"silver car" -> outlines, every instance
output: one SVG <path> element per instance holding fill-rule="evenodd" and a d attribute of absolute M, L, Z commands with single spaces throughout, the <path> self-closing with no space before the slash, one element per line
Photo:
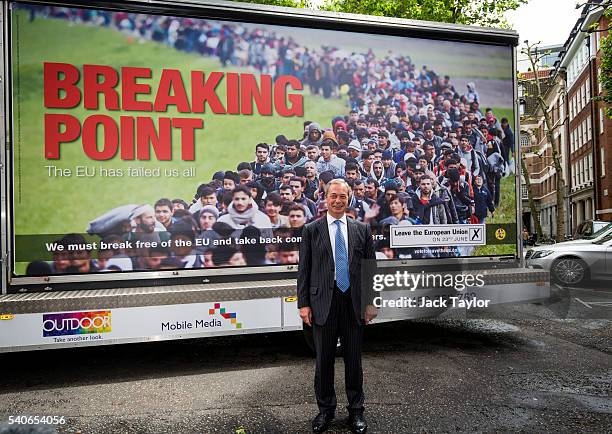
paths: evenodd
<path fill-rule="evenodd" d="M 601 280 L 612 280 L 612 224 L 594 234 L 590 240 L 573 241 L 535 247 L 527 252 L 525 257 L 527 266 L 531 268 L 550 270 L 551 278 L 564 285 L 577 285 L 586 279 Z"/>

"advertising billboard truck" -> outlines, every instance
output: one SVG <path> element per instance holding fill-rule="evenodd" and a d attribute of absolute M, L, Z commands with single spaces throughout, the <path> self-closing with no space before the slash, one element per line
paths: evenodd
<path fill-rule="evenodd" d="M 326 214 L 325 185 L 335 178 L 346 179 L 353 191 L 348 215 L 370 226 L 376 250 L 376 267 L 418 270 L 480 270 L 483 290 L 498 302 L 520 299 L 548 278 L 540 272 L 522 268 L 522 247 L 518 237 L 520 176 L 516 168 L 521 154 L 512 131 L 517 131 L 516 34 L 511 31 L 215 1 L 4 1 L 2 5 L 2 169 L 2 294 L 0 298 L 0 350 L 10 351 L 302 329 L 296 302 L 296 278 L 302 227 Z M 424 313 L 407 309 L 379 321 L 419 317 Z"/>

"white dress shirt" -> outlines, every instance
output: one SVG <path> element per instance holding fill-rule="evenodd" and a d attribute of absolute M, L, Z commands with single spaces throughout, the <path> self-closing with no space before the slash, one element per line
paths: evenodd
<path fill-rule="evenodd" d="M 336 218 L 327 213 L 327 219 L 328 229 L 333 256 L 334 266 L 336 262 L 336 236 L 337 226 L 335 222 L 337 220 L 341 222 L 340 226 L 344 240 L 345 245 L 348 259 L 348 239 L 347 218 L 345 213 L 340 219 Z M 336 280 L 336 276 L 335 267 L 334 268 L 334 280 Z"/>

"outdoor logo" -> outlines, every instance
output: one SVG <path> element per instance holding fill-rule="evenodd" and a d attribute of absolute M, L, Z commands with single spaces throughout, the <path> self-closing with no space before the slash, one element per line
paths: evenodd
<path fill-rule="evenodd" d="M 220 315 L 227 320 L 228 318 L 235 327 L 237 329 L 241 329 L 242 327 L 242 323 L 237 322 L 237 314 L 234 312 L 226 312 L 226 308 L 222 307 L 220 303 L 215 303 L 213 309 L 209 309 L 209 314 L 211 315 L 215 314 L 218 309 Z"/>
<path fill-rule="evenodd" d="M 505 239 L 506 235 L 506 231 L 502 228 L 498 228 L 495 233 L 495 237 L 499 240 L 501 241 L 501 240 Z"/>
<path fill-rule="evenodd" d="M 66 313 L 44 314 L 42 322 L 43 337 L 72 335 L 89 334 L 104 333 L 111 332 L 111 310 L 103 310 L 101 311 L 73 312 Z"/>

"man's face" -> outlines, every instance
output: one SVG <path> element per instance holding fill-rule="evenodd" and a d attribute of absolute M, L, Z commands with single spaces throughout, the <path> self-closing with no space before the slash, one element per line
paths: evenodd
<path fill-rule="evenodd" d="M 356 198 L 361 200 L 364 199 L 365 193 L 365 185 L 363 184 L 358 184 L 353 186 L 353 193 Z"/>
<path fill-rule="evenodd" d="M 365 192 L 367 197 L 371 199 L 376 199 L 377 197 L 377 189 L 374 183 L 367 183 L 365 186 Z"/>
<path fill-rule="evenodd" d="M 425 136 L 426 140 L 432 140 L 434 136 L 434 131 L 430 129 L 426 129 L 428 130 L 425 130 Z"/>
<path fill-rule="evenodd" d="M 165 257 L 160 253 L 155 252 L 151 252 L 150 255 L 145 256 L 143 257 L 144 263 L 145 268 L 149 270 L 156 270 L 160 268 L 161 264 L 161 263 Z"/>
<path fill-rule="evenodd" d="M 375 142 L 368 142 L 368 150 L 373 151 L 377 148 L 377 146 Z"/>
<path fill-rule="evenodd" d="M 233 196 L 232 202 L 235 210 L 240 213 L 244 212 L 249 206 L 251 202 L 251 197 L 244 192 L 238 190 Z"/>
<path fill-rule="evenodd" d="M 143 231 L 148 232 L 154 232 L 156 219 L 155 221 L 155 218 L 154 213 L 149 211 L 144 212 L 139 218 L 140 223 L 139 224 L 140 227 Z"/>
<path fill-rule="evenodd" d="M 185 207 L 182 203 L 178 202 L 174 202 L 173 204 L 172 202 L 172 210 L 173 212 L 177 210 L 178 209 L 185 209 Z"/>
<path fill-rule="evenodd" d="M 374 152 L 374 157 L 375 161 L 381 161 L 382 159 L 382 152 L 381 152 L 377 151 L 379 152 Z"/>
<path fill-rule="evenodd" d="M 317 148 L 311 148 L 311 149 L 306 150 L 308 159 L 313 161 L 317 159 L 319 153 Z"/>
<path fill-rule="evenodd" d="M 204 196 L 201 197 L 200 200 L 203 206 L 209 205 L 216 206 L 217 202 L 217 198 L 215 194 L 213 192 L 212 194 Z"/>
<path fill-rule="evenodd" d="M 172 212 L 170 208 L 168 206 L 162 205 L 164 206 L 156 206 L 155 209 L 155 216 L 157 220 L 158 221 L 166 226 L 167 226 L 170 221 L 172 216 Z"/>
<path fill-rule="evenodd" d="M 329 186 L 326 197 L 326 201 L 328 208 L 328 212 L 333 216 L 341 216 L 345 211 L 348 206 L 349 199 L 349 195 L 347 189 L 345 185 L 339 184 L 334 183 Z"/>
<path fill-rule="evenodd" d="M 305 165 L 306 172 L 307 178 L 314 178 L 316 175 L 316 167 L 315 163 L 311 162 L 307 162 Z"/>
<path fill-rule="evenodd" d="M 389 204 L 389 208 L 391 212 L 392 215 L 396 216 L 403 213 L 403 206 L 401 202 L 396 198 L 398 197 L 394 197 L 390 202 Z"/>
<path fill-rule="evenodd" d="M 211 229 L 213 225 L 216 221 L 214 215 L 207 212 L 201 214 L 199 219 L 200 221 L 200 226 L 202 230 L 207 230 Z"/>
<path fill-rule="evenodd" d="M 246 178 L 241 178 L 240 180 L 240 184 L 243 185 L 244 185 L 253 180 L 253 175 L 251 174 Z"/>
<path fill-rule="evenodd" d="M 327 146 L 322 146 L 321 149 L 321 155 L 325 161 L 329 160 L 330 159 L 332 154 L 331 149 L 331 147 Z"/>
<path fill-rule="evenodd" d="M 246 262 L 242 253 L 243 252 L 237 252 L 229 259 L 228 264 L 231 266 L 245 266 Z"/>
<path fill-rule="evenodd" d="M 310 132 L 310 137 L 311 141 L 318 141 L 321 136 L 321 135 L 320 131 L 316 130 L 314 130 Z"/>
<path fill-rule="evenodd" d="M 425 154 L 430 161 L 434 159 L 435 153 L 435 148 L 431 145 L 426 145 L 428 146 L 424 146 L 424 150 Z"/>
<path fill-rule="evenodd" d="M 351 148 L 350 150 L 349 148 L 349 153 L 351 157 L 356 159 L 358 158 L 360 154 L 360 150 L 355 149 Z"/>
<path fill-rule="evenodd" d="M 508 122 L 501 122 L 501 126 L 504 130 L 505 129 L 508 127 Z"/>
<path fill-rule="evenodd" d="M 287 153 L 288 157 L 292 159 L 296 158 L 298 154 L 298 150 L 296 146 L 294 145 L 289 145 L 287 148 Z"/>
<path fill-rule="evenodd" d="M 286 189 L 284 189 L 280 190 L 280 195 L 283 200 L 288 201 L 293 201 L 295 197 L 294 196 L 293 190 L 290 188 Z"/>
<path fill-rule="evenodd" d="M 469 145 L 470 144 L 468 139 L 466 138 L 462 138 L 460 142 L 460 144 L 461 148 L 465 150 Z"/>
<path fill-rule="evenodd" d="M 354 180 L 358 179 L 358 171 L 354 169 L 352 169 L 345 172 L 345 178 L 348 180 Z"/>
<path fill-rule="evenodd" d="M 410 142 L 410 141 L 409 137 L 402 137 L 400 140 L 401 146 L 404 147 Z"/>
<path fill-rule="evenodd" d="M 376 177 L 379 178 L 382 176 L 383 171 L 383 167 L 382 162 L 378 161 L 375 161 L 373 165 L 373 171 Z"/>
<path fill-rule="evenodd" d="M 235 188 L 235 184 L 233 180 L 231 179 L 227 179 L 227 178 L 223 180 L 223 189 L 227 191 L 230 191 L 234 189 Z"/>
<path fill-rule="evenodd" d="M 383 159 L 382 161 L 384 169 L 385 168 L 391 167 L 390 166 L 392 162 L 392 159 Z"/>
<path fill-rule="evenodd" d="M 268 156 L 269 152 L 268 150 L 262 147 L 257 147 L 256 150 L 256 157 L 258 162 L 263 163 L 266 161 Z"/>
<path fill-rule="evenodd" d="M 303 188 L 301 182 L 297 181 L 290 181 L 290 185 L 294 193 L 294 195 L 296 199 L 300 199 L 303 191 Z"/>
<path fill-rule="evenodd" d="M 287 265 L 292 264 L 297 264 L 299 261 L 299 253 L 296 251 L 281 251 L 279 254 L 279 263 L 284 265 L 287 264 Z"/>
<path fill-rule="evenodd" d="M 472 124 L 470 123 L 468 123 L 464 125 L 465 134 L 470 135 L 472 132 Z"/>
<path fill-rule="evenodd" d="M 475 178 L 475 182 L 476 186 L 480 188 L 480 186 L 481 188 L 483 184 L 483 180 L 482 177 L 479 176 Z"/>
<path fill-rule="evenodd" d="M 275 158 L 278 160 L 282 159 L 284 157 L 285 153 L 283 150 L 276 150 L 275 154 Z"/>
<path fill-rule="evenodd" d="M 379 141 L 379 145 L 383 148 L 387 148 L 388 146 L 388 138 L 385 136 L 380 136 L 378 140 Z"/>
<path fill-rule="evenodd" d="M 295 175 L 292 173 L 285 173 L 282 178 L 281 180 L 283 184 L 289 184 L 290 179 Z"/>
<path fill-rule="evenodd" d="M 291 210 L 288 217 L 289 219 L 289 223 L 290 227 L 296 229 L 301 227 L 305 225 L 306 220 L 305 218 L 304 211 L 295 210 Z"/>
<path fill-rule="evenodd" d="M 398 191 L 394 190 L 387 189 L 385 192 L 385 199 L 389 204 L 396 196 Z"/>
<path fill-rule="evenodd" d="M 436 135 L 441 136 L 443 133 L 443 126 L 441 124 L 438 124 L 434 125 L 434 131 Z"/>
<path fill-rule="evenodd" d="M 267 201 L 265 205 L 265 213 L 271 218 L 276 218 L 279 214 L 281 210 L 281 205 L 276 205 L 271 201 Z"/>
<path fill-rule="evenodd" d="M 422 179 L 419 184 L 420 189 L 422 193 L 427 195 L 431 193 L 432 189 L 432 183 L 430 179 L 426 178 L 427 179 Z"/>
<path fill-rule="evenodd" d="M 362 121 L 357 122 L 357 125 L 358 129 L 363 129 L 367 128 L 367 124 L 366 122 L 362 120 Z"/>
<path fill-rule="evenodd" d="M 349 118 L 349 122 L 352 123 L 356 123 L 359 117 L 359 114 L 357 113 L 350 113 Z"/>

